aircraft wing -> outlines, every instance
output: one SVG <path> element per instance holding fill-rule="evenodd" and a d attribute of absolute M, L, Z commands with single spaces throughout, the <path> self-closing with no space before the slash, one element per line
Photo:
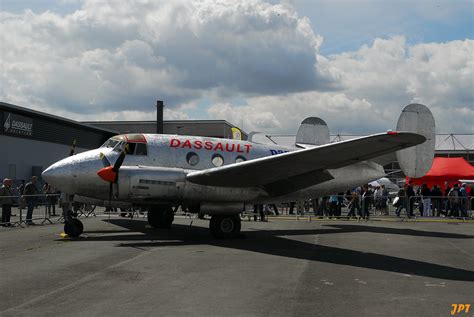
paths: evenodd
<path fill-rule="evenodd" d="M 343 167 L 374 158 L 422 143 L 426 140 L 424 136 L 418 134 L 405 132 L 387 132 L 330 144 L 265 157 L 234 164 L 188 173 L 186 179 L 196 184 L 230 187 L 263 187 L 272 195 L 279 195 L 327 181 L 333 178 L 327 170 Z M 286 186 L 290 188 L 283 189 Z"/>

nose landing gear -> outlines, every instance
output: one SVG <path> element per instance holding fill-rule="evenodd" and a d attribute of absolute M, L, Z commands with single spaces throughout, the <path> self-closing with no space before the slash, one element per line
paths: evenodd
<path fill-rule="evenodd" d="M 72 237 L 76 237 L 80 236 L 83 232 L 83 225 L 81 221 L 79 219 L 75 218 L 66 218 L 65 221 L 64 227 L 64 231 L 68 236 Z"/>

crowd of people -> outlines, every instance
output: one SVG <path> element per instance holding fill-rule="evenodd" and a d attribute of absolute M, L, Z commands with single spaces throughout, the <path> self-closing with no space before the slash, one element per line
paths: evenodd
<path fill-rule="evenodd" d="M 435 185 L 430 189 L 425 183 L 415 189 L 412 181 L 400 189 L 396 196 L 391 195 L 384 185 L 373 186 L 369 184 L 362 185 L 346 192 L 312 199 L 308 201 L 291 202 L 283 205 L 289 215 L 308 213 L 312 205 L 314 215 L 321 218 L 330 218 L 343 216 L 342 212 L 345 207 L 347 211 L 346 217 L 350 217 L 368 219 L 372 212 L 376 215 L 389 215 L 389 204 L 395 208 L 395 216 L 400 217 L 404 213 L 408 218 L 413 217 L 417 211 L 421 217 L 469 217 L 470 198 L 466 189 L 466 184 L 455 184 L 451 187 L 446 183 L 444 191 L 439 186 Z M 254 206 L 254 214 L 255 222 L 260 217 L 260 221 L 265 221 L 265 215 L 271 214 L 279 215 L 278 208 L 273 204 Z"/>
<path fill-rule="evenodd" d="M 58 202 L 59 193 L 57 189 L 47 183 L 42 186 L 42 190 L 38 190 L 38 177 L 33 176 L 27 184 L 23 179 L 16 188 L 13 188 L 13 180 L 8 178 L 3 179 L 2 185 L 0 189 L 0 203 L 2 207 L 2 218 L 1 222 L 2 226 L 11 226 L 12 207 L 17 204 L 20 209 L 26 209 L 26 216 L 25 224 L 30 225 L 36 225 L 33 221 L 33 213 L 36 206 L 40 203 L 44 203 L 46 207 L 49 216 L 56 216 L 56 205 Z"/>
<path fill-rule="evenodd" d="M 397 201 L 395 205 L 396 209 L 396 215 L 399 216 L 404 209 L 408 217 L 413 217 L 415 210 L 414 206 L 417 201 L 420 217 L 430 217 L 434 216 L 438 217 L 442 216 L 447 217 L 468 217 L 469 202 L 469 198 L 465 182 L 462 184 L 454 183 L 451 188 L 446 181 L 444 191 L 438 186 L 434 184 L 430 190 L 427 184 L 422 184 L 415 193 L 413 186 L 413 182 L 411 180 L 406 187 L 400 189 L 397 195 Z"/>

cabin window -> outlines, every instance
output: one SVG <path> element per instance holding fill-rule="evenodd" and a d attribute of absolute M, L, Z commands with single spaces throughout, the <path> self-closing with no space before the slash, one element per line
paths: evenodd
<path fill-rule="evenodd" d="M 246 161 L 246 158 L 242 156 L 237 156 L 237 158 L 235 160 L 236 163 L 238 163 Z"/>
<path fill-rule="evenodd" d="M 187 163 L 192 166 L 194 166 L 198 164 L 199 162 L 199 155 L 194 152 L 189 152 L 186 156 Z"/>
<path fill-rule="evenodd" d="M 127 146 L 127 154 L 130 155 L 147 155 L 147 145 L 144 143 L 133 143 L 129 142 L 126 146 Z"/>
<path fill-rule="evenodd" d="M 136 144 L 135 155 L 147 155 L 147 145 L 144 143 L 138 143 Z"/>
<path fill-rule="evenodd" d="M 224 158 L 219 154 L 215 154 L 213 155 L 211 160 L 213 165 L 217 167 L 222 166 L 224 163 Z"/>

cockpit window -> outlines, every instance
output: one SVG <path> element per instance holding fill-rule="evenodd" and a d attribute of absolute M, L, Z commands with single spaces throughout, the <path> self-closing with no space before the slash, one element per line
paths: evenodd
<path fill-rule="evenodd" d="M 110 139 L 108 140 L 100 147 L 105 148 L 114 148 L 120 141 L 118 140 Z"/>
<path fill-rule="evenodd" d="M 119 152 L 122 151 L 125 143 L 127 147 L 127 154 L 132 155 L 147 155 L 147 142 L 145 138 L 142 134 L 128 134 L 126 135 L 118 135 L 111 138 L 106 141 L 101 147 L 104 148 L 111 148 L 115 151 Z"/>

